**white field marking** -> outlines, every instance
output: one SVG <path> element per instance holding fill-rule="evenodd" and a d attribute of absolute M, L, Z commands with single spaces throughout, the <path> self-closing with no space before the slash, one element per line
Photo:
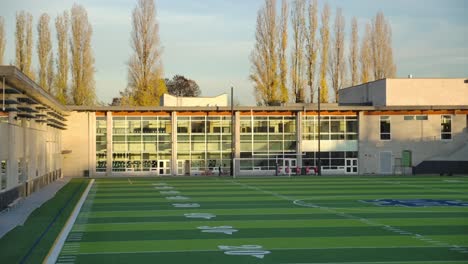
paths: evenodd
<path fill-rule="evenodd" d="M 128 182 L 131 184 L 133 184 L 131 180 L 129 179 L 131 178 L 128 178 Z"/>
<path fill-rule="evenodd" d="M 444 182 L 453 183 L 466 183 L 464 181 L 456 180 L 443 180 Z"/>
<path fill-rule="evenodd" d="M 355 216 L 351 214 L 337 211 L 336 209 L 328 207 L 316 205 L 316 204 L 305 202 L 301 200 L 294 200 L 293 198 L 270 191 L 264 190 L 258 187 L 252 186 L 234 181 L 233 180 L 229 180 L 231 183 L 242 186 L 245 188 L 256 190 L 264 193 L 273 195 L 275 197 L 283 199 L 288 201 L 292 201 L 296 205 L 314 208 L 343 217 L 349 219 L 356 220 L 371 226 L 378 227 L 382 228 L 388 231 L 400 234 L 404 232 L 404 233 L 408 233 L 409 236 L 429 244 L 434 245 L 439 245 L 440 243 L 444 243 L 448 245 L 448 247 L 452 248 L 456 247 L 447 243 L 435 240 L 425 240 L 428 239 L 424 236 L 407 231 L 402 229 L 379 223 L 377 221 Z M 463 248 L 463 250 L 468 250 L 468 248 Z M 457 251 L 463 253 L 465 251 Z M 392 228 L 391 230 L 387 228 Z"/>
<path fill-rule="evenodd" d="M 231 246 L 227 246 L 221 245 L 217 247 L 227 255 L 240 255 L 256 257 L 256 258 L 263 259 L 265 255 L 272 253 L 268 250 L 264 250 L 262 246 L 258 245 L 251 245 Z"/>
<path fill-rule="evenodd" d="M 170 191 L 160 191 L 160 194 L 165 195 L 169 195 L 178 194 L 181 192 L 172 190 Z"/>
<path fill-rule="evenodd" d="M 183 204 L 179 203 L 173 203 L 175 204 L 171 204 L 176 208 L 197 208 L 201 206 L 197 203 L 187 203 Z"/>
<path fill-rule="evenodd" d="M 170 186 L 169 186 L 155 186 L 154 189 L 159 190 L 169 190 L 174 188 Z"/>
<path fill-rule="evenodd" d="M 380 181 L 372 179 L 362 178 L 355 178 L 364 181 L 372 182 L 377 183 L 384 183 L 392 185 L 397 185 L 406 186 L 410 187 L 423 189 L 427 190 L 431 190 L 449 192 L 461 194 L 468 194 L 468 192 L 465 192 L 447 189 L 439 188 L 428 187 L 424 185 L 417 185 L 404 183 L 388 181 Z"/>
<path fill-rule="evenodd" d="M 167 183 L 162 182 L 160 183 L 152 183 L 153 186 L 167 186 Z"/>
<path fill-rule="evenodd" d="M 210 249 L 208 250 L 166 250 L 144 251 L 114 251 L 92 252 L 81 252 L 75 254 L 77 255 L 97 255 L 104 254 L 129 254 L 152 253 L 178 253 L 201 252 L 217 252 L 219 251 Z M 269 248 L 269 250 L 276 251 L 299 250 L 318 250 L 339 249 L 376 249 L 389 248 L 393 249 L 414 248 L 434 248 L 434 246 L 392 246 L 390 247 L 333 247 L 311 248 Z M 435 248 L 448 248 L 445 246 L 439 246 Z"/>
<path fill-rule="evenodd" d="M 216 215 L 208 213 L 187 213 L 183 215 L 187 218 L 204 219 L 208 219 L 208 220 L 216 217 Z"/>
<path fill-rule="evenodd" d="M 182 196 L 170 196 L 165 198 L 168 200 L 188 200 L 189 198 L 190 197 Z"/>
<path fill-rule="evenodd" d="M 238 232 L 238 230 L 233 228 L 232 226 L 198 226 L 200 227 L 196 227 L 202 231 L 200 232 L 207 233 L 222 233 L 226 234 L 231 235 L 235 232 Z"/>

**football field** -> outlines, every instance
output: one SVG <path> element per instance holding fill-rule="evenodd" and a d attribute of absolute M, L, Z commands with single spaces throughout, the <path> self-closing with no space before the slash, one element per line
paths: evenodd
<path fill-rule="evenodd" d="M 131 178 L 97 179 L 92 187 L 56 263 L 215 263 L 219 264 L 238 263 L 380 263 L 414 264 L 419 263 L 468 263 L 468 177 L 316 177 L 243 179 L 194 177 L 190 178 Z"/>

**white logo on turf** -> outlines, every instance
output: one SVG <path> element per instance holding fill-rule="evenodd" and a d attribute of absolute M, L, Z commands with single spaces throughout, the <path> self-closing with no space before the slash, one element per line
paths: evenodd
<path fill-rule="evenodd" d="M 170 197 L 166 197 L 166 199 L 171 200 L 186 200 L 190 198 L 183 196 L 168 196 Z"/>
<path fill-rule="evenodd" d="M 153 187 L 157 190 L 166 190 L 173 189 L 173 187 L 169 186 L 155 186 L 157 187 Z"/>
<path fill-rule="evenodd" d="M 259 245 L 251 245 L 231 246 L 226 246 L 222 245 L 217 247 L 225 252 L 224 253 L 227 255 L 245 255 L 263 259 L 265 255 L 269 254 L 272 252 L 263 249 L 263 247 Z"/>
<path fill-rule="evenodd" d="M 177 194 L 181 193 L 179 191 L 175 191 L 171 190 L 172 191 L 160 191 L 160 194 L 167 195 Z"/>
<path fill-rule="evenodd" d="M 216 215 L 208 213 L 187 213 L 183 215 L 188 218 L 195 218 L 208 219 L 215 218 L 216 216 Z"/>
<path fill-rule="evenodd" d="M 203 231 L 201 232 L 208 233 L 222 233 L 230 235 L 232 235 L 232 233 L 239 231 L 235 229 L 231 226 L 216 226 L 212 227 L 208 226 L 201 226 L 197 228 Z"/>
<path fill-rule="evenodd" d="M 197 203 L 191 203 L 181 204 L 177 203 L 172 205 L 177 208 L 197 208 L 201 206 Z"/>
<path fill-rule="evenodd" d="M 167 184 L 165 183 L 152 183 L 153 186 L 167 186 Z"/>

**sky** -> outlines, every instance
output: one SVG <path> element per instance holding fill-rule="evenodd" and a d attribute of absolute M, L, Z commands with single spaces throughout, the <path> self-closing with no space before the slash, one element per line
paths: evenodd
<path fill-rule="evenodd" d="M 230 87 L 234 86 L 234 100 L 243 105 L 255 105 L 255 97 L 252 83 L 248 78 L 251 68 L 249 57 L 254 45 L 257 12 L 265 0 L 155 0 L 160 30 L 160 41 L 163 48 L 162 62 L 166 79 L 178 74 L 197 81 L 203 96 L 213 96 L 230 92 Z M 378 11 L 382 11 L 392 26 L 394 54 L 397 70 L 397 77 L 407 77 L 410 73 L 415 77 L 468 77 L 468 0 L 328 0 L 332 13 L 332 21 L 337 8 L 341 8 L 346 19 L 347 40 L 349 40 L 350 26 L 352 17 L 357 17 L 360 32 Z M 93 28 L 92 45 L 95 58 L 95 68 L 96 92 L 99 102 L 110 103 L 127 85 L 127 62 L 132 52 L 130 45 L 131 21 L 131 13 L 136 4 L 135 0 L 3 0 L 0 15 L 5 18 L 7 45 L 5 55 L 5 63 L 13 63 L 15 54 L 14 46 L 15 12 L 22 10 L 32 13 L 35 25 L 41 13 L 48 13 L 54 20 L 56 15 L 70 9 L 74 2 L 82 5 L 87 9 L 90 22 Z M 51 22 L 52 35 L 55 43 L 55 29 Z M 37 69 L 37 55 L 34 56 L 33 65 Z M 318 0 L 320 10 L 325 1 Z"/>

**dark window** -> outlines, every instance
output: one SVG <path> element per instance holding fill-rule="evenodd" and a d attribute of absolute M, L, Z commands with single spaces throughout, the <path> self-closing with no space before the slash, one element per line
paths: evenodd
<path fill-rule="evenodd" d="M 449 140 L 452 139 L 451 120 L 451 116 L 449 115 L 444 115 L 442 116 L 441 117 L 441 139 L 445 140 Z"/>
<path fill-rule="evenodd" d="M 391 138 L 391 130 L 390 117 L 388 116 L 381 116 L 380 119 L 380 139 L 383 140 L 390 140 Z"/>

